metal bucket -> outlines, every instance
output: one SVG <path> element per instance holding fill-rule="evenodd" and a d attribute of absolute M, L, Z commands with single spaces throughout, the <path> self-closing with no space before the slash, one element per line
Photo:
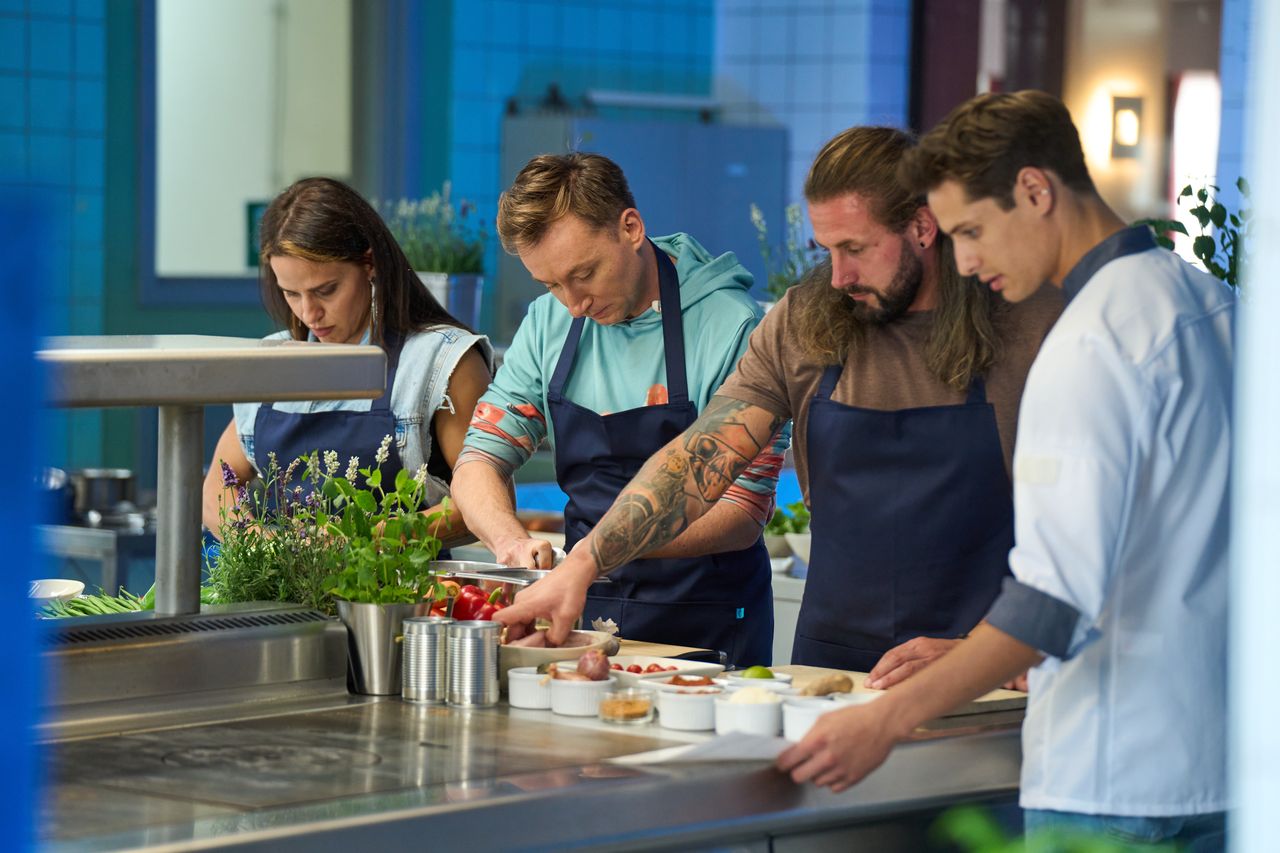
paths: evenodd
<path fill-rule="evenodd" d="M 367 695 L 400 695 L 402 687 L 402 639 L 404 618 L 428 614 L 429 603 L 401 604 L 370 604 L 338 600 L 339 617 L 348 630 L 348 687 L 352 692 Z"/>

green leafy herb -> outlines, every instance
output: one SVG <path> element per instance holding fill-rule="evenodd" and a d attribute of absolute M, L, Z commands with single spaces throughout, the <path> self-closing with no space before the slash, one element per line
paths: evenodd
<path fill-rule="evenodd" d="M 797 283 L 809 269 L 817 265 L 821 257 L 821 250 L 811 240 L 804 239 L 802 215 L 798 204 L 788 205 L 785 209 L 786 226 L 782 246 L 776 247 L 769 241 L 767 225 L 762 212 L 754 203 L 750 208 L 751 221 L 755 228 L 767 274 L 766 290 L 777 300 L 781 299 L 788 288 Z"/>
<path fill-rule="evenodd" d="M 481 222 L 473 214 L 474 208 L 468 201 L 461 202 L 456 211 L 450 200 L 451 185 L 446 181 L 442 191 L 420 200 L 403 199 L 393 204 L 380 205 L 385 220 L 394 237 L 404 251 L 413 269 L 422 272 L 463 273 L 482 273 L 486 236 Z"/>
<path fill-rule="evenodd" d="M 809 529 L 810 513 L 802 501 L 789 504 L 784 508 L 776 508 L 773 516 L 764 529 L 765 535 L 783 535 L 787 533 L 806 533 Z"/>

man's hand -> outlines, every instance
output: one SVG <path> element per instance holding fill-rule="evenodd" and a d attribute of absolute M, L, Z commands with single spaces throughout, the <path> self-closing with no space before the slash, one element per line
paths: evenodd
<path fill-rule="evenodd" d="M 784 751 L 777 759 L 776 766 L 798 783 L 812 782 L 838 793 L 857 783 L 883 763 L 899 739 L 891 727 L 888 717 L 889 704 L 882 699 L 865 705 L 854 706 L 823 714 L 800 742 Z"/>
<path fill-rule="evenodd" d="M 574 623 L 582 614 L 587 591 L 597 576 L 596 566 L 590 555 L 589 549 L 579 546 L 550 574 L 519 592 L 512 605 L 494 614 L 494 619 L 508 627 L 508 640 L 516 640 L 532 632 L 535 621 L 539 618 L 547 619 L 552 623 L 547 634 L 548 645 L 557 646 L 565 641 Z"/>
<path fill-rule="evenodd" d="M 496 542 L 495 559 L 504 565 L 535 569 L 551 569 L 554 563 L 553 548 L 548 541 L 526 537 L 508 537 Z"/>
<path fill-rule="evenodd" d="M 957 639 L 945 639 L 922 637 L 917 637 L 886 652 L 871 671 L 866 681 L 866 686 L 875 689 L 886 689 L 907 679 L 949 651 L 961 641 Z"/>

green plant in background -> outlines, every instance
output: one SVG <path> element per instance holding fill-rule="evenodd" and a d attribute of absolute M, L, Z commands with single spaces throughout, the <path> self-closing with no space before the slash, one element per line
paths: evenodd
<path fill-rule="evenodd" d="M 776 508 L 773 516 L 767 524 L 764 530 L 765 535 L 783 535 L 787 533 L 806 533 L 809 529 L 810 514 L 804 503 L 800 501 L 789 504 L 784 508 Z"/>
<path fill-rule="evenodd" d="M 430 566 L 442 546 L 433 529 L 442 514 L 423 515 L 420 510 L 426 495 L 426 465 L 414 475 L 400 470 L 390 491 L 383 487 L 381 465 L 389 455 L 391 436 L 385 437 L 370 468 L 360 468 L 357 456 L 349 460 L 343 477 L 335 450 L 296 459 L 282 472 L 272 456 L 261 487 L 252 491 L 239 482 L 229 467 L 223 464 L 223 484 L 238 491 L 234 505 L 220 514 L 221 553 L 209 566 L 209 588 L 214 602 L 273 601 L 297 603 L 331 614 L 336 612 L 335 598 L 367 603 L 411 603 L 418 600 L 432 576 Z"/>
<path fill-rule="evenodd" d="M 1201 233 L 1193 238 L 1191 250 L 1209 272 L 1235 289 L 1239 287 L 1247 260 L 1252 223 L 1251 196 L 1248 182 L 1242 177 L 1235 182 L 1241 198 L 1241 207 L 1233 213 L 1217 200 L 1218 186 L 1210 184 L 1198 189 L 1189 184 L 1182 189 L 1177 199 L 1179 206 L 1187 199 L 1194 197 L 1196 204 L 1189 211 L 1197 220 Z M 1158 244 L 1171 251 L 1175 243 L 1168 233 L 1173 232 L 1191 236 L 1179 220 L 1153 218 L 1140 220 L 1137 224 L 1147 224 L 1153 231 Z"/>
<path fill-rule="evenodd" d="M 1098 834 L 1064 830 L 1055 830 L 1033 833 L 1024 838 L 1009 836 L 986 809 L 973 806 L 959 806 L 944 812 L 930 829 L 930 837 L 938 843 L 953 846 L 967 853 L 1174 853 L 1177 847 L 1171 844 L 1148 844 L 1128 842 Z"/>
<path fill-rule="evenodd" d="M 766 221 L 760 208 L 753 203 L 750 208 L 751 221 L 756 230 L 761 252 L 767 275 L 766 289 L 776 300 L 780 300 L 788 288 L 797 283 L 809 269 L 817 265 L 821 256 L 821 250 L 810 240 L 804 239 L 802 214 L 798 204 L 788 205 L 785 209 L 785 227 L 783 244 L 775 251 L 775 247 L 770 243 Z"/>
<path fill-rule="evenodd" d="M 450 199 L 451 185 L 446 181 L 442 191 L 423 199 L 406 199 L 379 205 L 379 210 L 396 240 L 404 251 L 413 269 L 420 272 L 457 273 L 482 273 L 486 236 L 482 223 L 474 215 L 474 206 L 463 200 L 456 209 Z"/>

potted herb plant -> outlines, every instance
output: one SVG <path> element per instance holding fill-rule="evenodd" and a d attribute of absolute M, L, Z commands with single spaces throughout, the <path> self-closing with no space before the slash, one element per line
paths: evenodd
<path fill-rule="evenodd" d="M 474 328 L 478 325 L 483 291 L 483 269 L 486 233 L 470 202 L 463 201 L 455 208 L 450 198 L 451 186 L 447 181 L 441 191 L 422 199 L 403 199 L 384 207 L 383 214 L 387 224 L 412 266 L 432 294 L 455 317 Z"/>
<path fill-rule="evenodd" d="M 299 602 L 338 615 L 349 633 L 349 687 L 358 694 L 387 695 L 400 693 L 400 639 L 404 617 L 425 614 L 432 603 L 424 599 L 433 579 L 432 565 L 442 545 L 435 532 L 441 513 L 424 514 L 426 466 L 413 475 L 401 469 L 393 484 L 384 484 L 381 464 L 388 458 L 391 436 L 385 436 L 370 467 L 360 468 L 358 458 L 351 457 L 342 475 L 336 451 L 297 459 L 281 474 L 273 458 L 261 492 L 249 493 L 240 485 L 236 505 L 223 516 L 221 555 L 210 567 L 210 585 L 217 601 L 279 600 Z M 300 485 L 293 479 L 301 467 Z"/>
<path fill-rule="evenodd" d="M 771 557 L 778 558 L 793 555 L 808 563 L 810 538 L 809 527 L 810 513 L 801 500 L 776 509 L 774 515 L 764 529 L 766 547 Z"/>

